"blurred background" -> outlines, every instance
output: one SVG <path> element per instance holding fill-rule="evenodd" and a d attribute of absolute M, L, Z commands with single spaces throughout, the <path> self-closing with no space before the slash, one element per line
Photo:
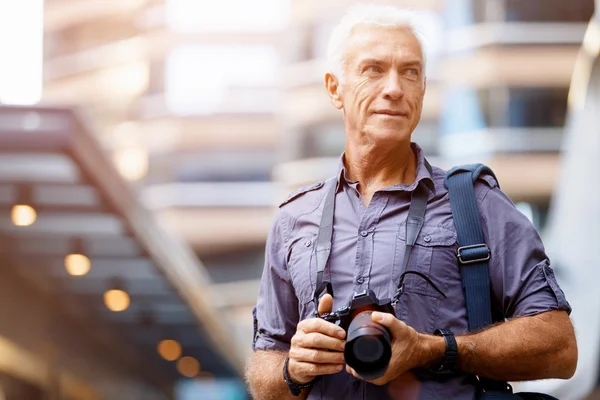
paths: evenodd
<path fill-rule="evenodd" d="M 340 113 L 329 102 L 323 86 L 328 35 L 352 0 L 0 0 L 0 399 L 82 399 L 247 399 L 242 370 L 251 350 L 253 308 L 263 267 L 265 239 L 277 205 L 295 188 L 333 175 L 344 146 L 344 129 Z M 445 168 L 464 162 L 483 162 L 493 168 L 503 189 L 543 234 L 560 282 L 571 303 L 580 346 L 580 365 L 572 381 L 547 381 L 530 385 L 566 399 L 593 399 L 598 380 L 600 312 L 595 251 L 600 240 L 600 189 L 596 188 L 600 169 L 600 62 L 600 6 L 590 0 L 391 0 L 370 2 L 411 7 L 418 11 L 426 40 L 428 86 L 421 122 L 413 135 L 431 162 Z"/>

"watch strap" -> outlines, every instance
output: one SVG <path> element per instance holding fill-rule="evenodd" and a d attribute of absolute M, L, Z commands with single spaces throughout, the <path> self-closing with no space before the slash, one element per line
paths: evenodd
<path fill-rule="evenodd" d="M 313 385 L 313 381 L 309 382 L 305 384 L 300 384 L 293 382 L 289 376 L 288 372 L 289 356 L 285 358 L 283 369 L 283 375 L 284 379 L 287 384 L 290 391 L 293 396 L 300 396 L 302 389 L 309 388 Z"/>
<path fill-rule="evenodd" d="M 448 374 L 455 373 L 458 368 L 458 348 L 456 340 L 454 334 L 450 330 L 444 329 L 435 329 L 434 335 L 443 337 L 445 341 L 446 345 L 446 349 L 442 364 L 432 370 L 437 373 L 444 374 Z"/>

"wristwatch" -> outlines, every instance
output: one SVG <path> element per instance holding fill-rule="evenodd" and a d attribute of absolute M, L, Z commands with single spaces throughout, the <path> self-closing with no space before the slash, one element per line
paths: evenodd
<path fill-rule="evenodd" d="M 451 374 L 456 373 L 458 365 L 458 348 L 456 340 L 453 333 L 449 330 L 443 329 L 435 329 L 434 335 L 443 337 L 446 343 L 446 349 L 445 354 L 443 360 L 441 364 L 432 368 L 430 371 L 439 374 Z"/>
<path fill-rule="evenodd" d="M 313 385 L 313 381 L 309 382 L 305 384 L 297 384 L 291 380 L 288 374 L 288 370 L 289 356 L 285 358 L 283 369 L 283 373 L 284 379 L 288 386 L 290 391 L 293 396 L 300 396 L 302 389 L 309 388 Z"/>

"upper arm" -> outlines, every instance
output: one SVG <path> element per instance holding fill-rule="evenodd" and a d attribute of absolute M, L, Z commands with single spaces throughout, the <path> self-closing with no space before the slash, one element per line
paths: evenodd
<path fill-rule="evenodd" d="M 296 326 L 299 321 L 298 302 L 290 278 L 286 263 L 287 251 L 285 245 L 286 231 L 285 217 L 280 209 L 268 235 L 265 253 L 265 260 L 256 307 L 253 311 L 254 317 L 254 327 L 253 350 L 288 350 L 290 346 L 290 341 L 296 330 Z"/>
<path fill-rule="evenodd" d="M 515 207 L 510 199 L 496 186 L 485 192 L 480 201 L 480 209 L 484 225 L 484 232 L 491 254 L 489 269 L 492 294 L 496 311 L 506 318 L 521 316 L 535 315 L 550 310 L 564 310 L 570 313 L 571 309 L 556 280 L 539 234 L 531 222 Z"/>

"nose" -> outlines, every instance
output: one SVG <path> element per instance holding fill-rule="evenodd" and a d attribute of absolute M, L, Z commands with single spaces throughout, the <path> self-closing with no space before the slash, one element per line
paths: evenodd
<path fill-rule="evenodd" d="M 402 88 L 400 77 L 394 73 L 390 73 L 385 81 L 385 85 L 383 94 L 386 99 L 394 101 L 399 99 L 403 96 L 404 92 Z"/>

